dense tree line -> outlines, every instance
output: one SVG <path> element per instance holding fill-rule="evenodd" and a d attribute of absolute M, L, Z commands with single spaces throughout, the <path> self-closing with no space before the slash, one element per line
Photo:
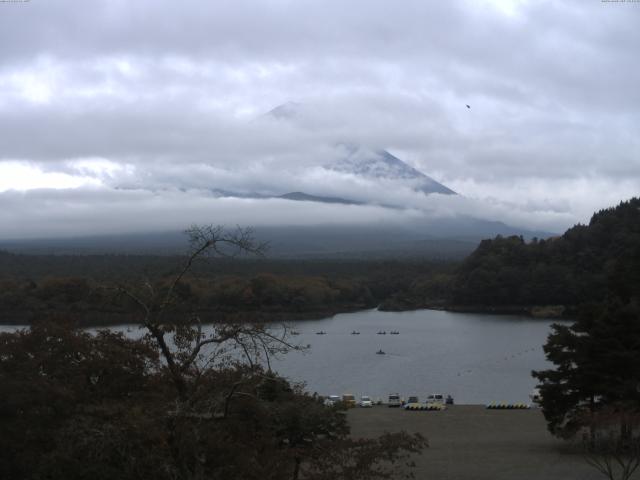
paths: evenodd
<path fill-rule="evenodd" d="M 448 263 L 388 261 L 333 261 L 259 260 L 243 258 L 236 260 L 215 258 L 194 266 L 188 277 L 181 282 L 179 294 L 184 310 L 196 309 L 218 320 L 241 315 L 250 320 L 266 320 L 325 316 L 340 312 L 375 307 L 398 292 L 406 291 L 416 282 L 426 282 L 434 272 L 448 271 L 453 267 Z M 19 255 L 0 252 L 0 260 L 8 269 L 0 271 L 0 313 L 3 322 L 23 324 L 52 313 L 69 314 L 83 325 L 127 322 L 132 300 L 114 294 L 114 290 L 104 287 L 141 278 L 153 278 L 160 288 L 167 283 L 180 264 L 180 257 L 94 256 L 84 257 L 66 256 L 62 257 Z"/>
<path fill-rule="evenodd" d="M 452 286 L 450 304 L 457 305 L 500 306 L 519 305 L 562 305 L 574 307 L 589 301 L 602 301 L 612 291 L 625 301 L 640 289 L 640 199 L 634 198 L 615 207 L 599 211 L 593 215 L 588 225 L 577 225 L 559 237 L 527 242 L 521 237 L 501 237 L 482 241 L 478 247 L 460 266 Z"/>
<path fill-rule="evenodd" d="M 420 274 L 440 269 L 455 262 L 430 260 L 420 257 L 405 259 L 358 259 L 354 258 L 336 259 L 286 259 L 270 258 L 268 246 L 263 257 L 211 258 L 206 262 L 195 265 L 192 272 L 200 278 L 213 278 L 229 276 L 250 277 L 266 273 L 281 276 L 315 276 L 333 278 L 360 278 L 383 279 L 388 276 L 395 278 L 414 278 Z M 183 257 L 179 255 L 163 255 L 100 254 L 82 255 L 24 254 L 0 250 L 0 278 L 37 279 L 47 277 L 88 277 L 101 281 L 113 281 L 125 279 L 144 274 L 154 278 L 169 275 L 182 264 Z"/>
<path fill-rule="evenodd" d="M 217 319 L 236 314 L 254 314 L 253 318 L 260 320 L 259 315 L 286 313 L 295 314 L 325 313 L 375 307 L 376 303 L 368 287 L 362 282 L 351 280 L 330 280 L 326 278 L 308 276 L 288 277 L 264 274 L 253 277 L 223 277 L 215 279 L 186 279 L 181 283 L 178 295 L 184 311 L 194 309 L 202 313 L 215 314 Z M 51 277 L 38 280 L 0 280 L 0 309 L 5 320 L 20 323 L 53 313 L 69 313 L 85 324 L 105 322 L 108 316 L 112 322 L 125 321 L 131 309 L 131 299 L 116 294 L 109 284 L 82 277 Z M 158 282 L 158 288 L 166 287 L 168 280 Z"/>

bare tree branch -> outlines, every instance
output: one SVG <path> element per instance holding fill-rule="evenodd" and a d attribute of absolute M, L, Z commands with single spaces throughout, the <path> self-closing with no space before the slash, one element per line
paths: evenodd
<path fill-rule="evenodd" d="M 188 383 L 187 378 L 197 378 L 199 374 L 199 362 L 207 346 L 214 345 L 219 347 L 226 343 L 231 342 L 244 351 L 245 361 L 253 368 L 264 354 L 269 371 L 271 368 L 270 357 L 275 354 L 303 348 L 292 344 L 287 340 L 288 330 L 284 327 L 281 335 L 275 335 L 259 325 L 234 324 L 215 328 L 211 334 L 204 337 L 201 320 L 197 314 L 189 315 L 190 321 L 164 320 L 169 311 L 176 303 L 178 289 L 199 259 L 212 255 L 218 257 L 232 257 L 242 254 L 263 256 L 268 244 L 256 242 L 252 229 L 237 227 L 233 232 L 228 232 L 221 226 L 207 225 L 203 226 L 193 225 L 185 232 L 189 238 L 189 252 L 184 262 L 162 294 L 147 277 L 140 284 L 146 295 L 134 294 L 134 289 L 121 286 L 116 290 L 129 298 L 144 312 L 143 326 L 159 347 L 168 369 L 180 394 L 185 395 Z M 173 345 L 169 344 L 164 335 L 172 331 Z"/>

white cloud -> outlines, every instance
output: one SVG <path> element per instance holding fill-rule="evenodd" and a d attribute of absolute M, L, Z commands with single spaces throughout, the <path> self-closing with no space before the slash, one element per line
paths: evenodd
<path fill-rule="evenodd" d="M 0 156 L 0 190 L 81 189 L 89 185 L 109 194 L 110 202 L 136 202 L 130 191 L 145 192 L 145 202 L 210 202 L 209 189 L 276 194 L 298 191 L 404 205 L 411 211 L 471 213 L 520 225 L 557 231 L 588 218 L 591 212 L 640 192 L 640 68 L 637 61 L 640 9 L 635 5 L 607 5 L 600 2 L 496 0 L 443 2 L 359 0 L 352 2 L 254 2 L 248 9 L 231 2 L 156 5 L 153 1 L 83 3 L 61 0 L 57 2 L 33 2 L 1 12 L 0 31 L 13 41 L 0 44 L 0 124 L 3 134 Z M 466 198 L 426 198 L 391 182 L 376 183 L 322 170 L 335 154 L 334 144 L 343 140 L 389 150 Z M 260 114 L 291 99 L 306 105 L 295 125 L 264 121 Z M 67 213 L 77 219 L 65 224 L 70 232 L 80 224 L 79 213 L 97 217 L 108 205 L 89 195 L 90 208 L 61 202 L 58 222 Z M 24 202 L 59 201 L 64 197 L 43 192 L 22 197 Z M 219 203 L 229 208 L 229 217 L 245 203 Z M 141 211 L 149 225 L 166 221 Z M 39 208 L 25 206 L 24 214 L 35 215 Z M 299 208 L 270 203 L 286 210 Z M 37 216 L 42 225 L 56 226 Z"/>
<path fill-rule="evenodd" d="M 24 162 L 14 161 L 5 161 L 0 163 L 0 192 L 10 191 L 8 190 L 25 191 L 35 189 L 67 189 L 76 188 L 89 185 L 98 185 L 101 183 L 97 179 L 89 177 L 73 175 L 57 172 L 46 172 L 37 167 Z"/>
<path fill-rule="evenodd" d="M 266 225 L 363 225 L 382 222 L 400 224 L 422 216 L 420 212 L 412 210 L 400 211 L 373 206 L 353 206 L 322 204 L 275 199 L 263 200 L 213 197 L 205 192 L 194 190 L 187 191 L 171 190 L 152 192 L 145 190 L 132 190 L 120 191 L 102 188 L 79 188 L 74 190 L 33 190 L 25 192 L 11 191 L 0 193 L 0 223 L 3 227 L 2 238 L 68 237 L 71 231 L 75 235 L 93 235 L 181 230 L 192 224 L 221 224 L 232 228 L 239 224 L 259 227 Z"/>

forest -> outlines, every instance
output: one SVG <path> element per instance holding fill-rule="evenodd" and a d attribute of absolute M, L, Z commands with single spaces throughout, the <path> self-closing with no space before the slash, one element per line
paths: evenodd
<path fill-rule="evenodd" d="M 610 292 L 626 301 L 640 290 L 640 198 L 635 198 L 611 208 L 599 211 L 593 215 L 588 225 L 576 225 L 559 237 L 526 242 L 520 237 L 497 238 L 481 242 L 477 249 L 463 262 L 457 270 L 451 293 L 451 303 L 455 305 L 560 305 L 575 307 L 589 301 L 602 301 Z"/>
<path fill-rule="evenodd" d="M 234 321 L 240 319 L 255 321 L 279 320 L 323 317 L 336 313 L 376 307 L 399 292 L 407 291 L 417 282 L 426 283 L 434 276 L 450 273 L 455 263 L 427 260 L 270 260 L 267 251 L 264 258 L 249 257 L 235 258 L 209 258 L 196 265 L 182 283 L 178 292 L 182 308 L 181 312 L 195 310 L 211 321 Z M 0 313 L 3 323 L 30 324 L 34 319 L 51 314 L 70 316 L 80 325 L 105 325 L 130 321 L 131 300 L 117 294 L 118 285 L 141 283 L 150 279 L 162 285 L 170 280 L 185 258 L 177 256 L 96 255 L 29 255 L 0 252 Z"/>
<path fill-rule="evenodd" d="M 483 240 L 472 254 L 461 262 L 417 258 L 389 260 L 297 260 L 269 259 L 267 250 L 264 257 L 212 258 L 194 267 L 178 291 L 185 310 L 195 309 L 216 321 L 243 319 L 253 321 L 317 318 L 341 312 L 378 307 L 384 310 L 403 310 L 421 308 L 529 313 L 540 307 L 542 314 L 572 316 L 584 302 L 603 300 L 611 292 L 625 300 L 640 290 L 640 199 L 635 198 L 594 214 L 588 225 L 576 225 L 558 237 L 526 241 L 519 235 Z M 153 279 L 161 283 L 171 277 L 184 258 L 179 256 L 112 255 L 30 255 L 0 252 L 0 313 L 3 323 L 26 324 L 46 313 L 72 315 L 79 324 L 94 325 L 126 322 L 131 300 L 114 294 L 117 285 Z"/>
<path fill-rule="evenodd" d="M 448 271 L 440 271 L 413 281 L 407 289 L 394 293 L 386 300 L 385 305 L 402 309 L 433 307 L 465 311 L 490 311 L 494 313 L 534 313 L 538 311 L 545 316 L 561 315 L 572 317 L 576 315 L 580 306 L 588 302 L 599 302 L 612 295 L 626 302 L 640 291 L 640 198 L 635 198 L 595 213 L 587 225 L 577 225 L 567 230 L 562 236 L 526 241 L 520 236 L 501 237 L 483 240 L 472 254 Z"/>

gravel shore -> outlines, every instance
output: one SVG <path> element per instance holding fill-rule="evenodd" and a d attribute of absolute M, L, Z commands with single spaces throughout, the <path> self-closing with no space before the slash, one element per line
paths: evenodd
<path fill-rule="evenodd" d="M 587 464 L 579 452 L 567 443 L 556 439 L 549 434 L 541 411 L 537 409 L 525 410 L 489 410 L 477 405 L 455 405 L 442 412 L 414 411 L 378 406 L 369 409 L 357 408 L 349 411 L 348 416 L 354 437 L 369 437 L 396 431 L 418 432 L 427 437 L 430 447 L 414 459 L 417 466 L 414 471 L 417 479 L 447 479 L 500 480 L 504 479 L 543 480 L 565 480 L 569 479 L 592 480 L 604 479 L 601 474 Z"/>

